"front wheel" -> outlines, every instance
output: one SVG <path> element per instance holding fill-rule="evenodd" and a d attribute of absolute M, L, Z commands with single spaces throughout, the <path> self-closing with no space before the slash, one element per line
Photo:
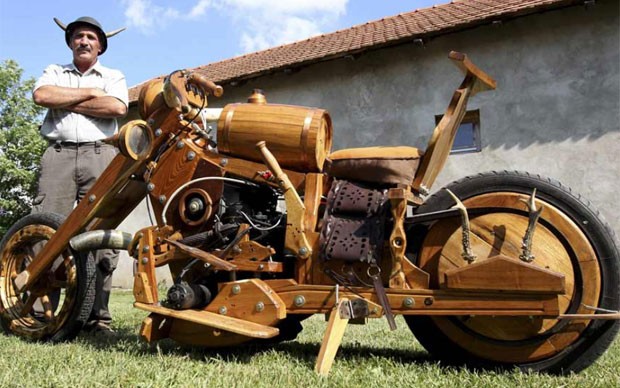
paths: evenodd
<path fill-rule="evenodd" d="M 92 254 L 82 254 L 67 248 L 54 262 L 38 281 L 25 291 L 17 291 L 14 282 L 15 277 L 27 267 L 64 221 L 64 217 L 53 213 L 39 213 L 26 216 L 11 227 L 0 243 L 0 324 L 5 332 L 29 339 L 58 342 L 75 338 L 87 320 L 93 305 L 95 293 L 95 266 Z"/>
<path fill-rule="evenodd" d="M 612 230 L 589 205 L 558 182 L 520 172 L 493 172 L 465 178 L 447 186 L 466 206 L 470 215 L 472 249 L 479 262 L 499 254 L 518 259 L 521 252 L 522 239 L 528 224 L 528 211 L 524 203 L 536 188 L 537 205 L 544 207 L 533 237 L 532 253 L 535 257 L 533 264 L 565 275 L 566 292 L 559 296 L 560 313 L 594 313 L 596 308 L 614 311 L 620 310 L 620 275 L 618 250 Z M 561 320 L 530 317 L 454 316 L 436 317 L 409 317 L 405 320 L 422 345 L 432 354 L 443 360 L 478 367 L 518 367 L 522 369 L 558 373 L 576 372 L 589 366 L 610 346 L 620 327 L 620 321 L 592 320 Z M 432 288 L 442 288 L 446 270 L 468 265 L 461 256 L 461 238 L 460 219 L 443 219 L 426 228 L 416 227 L 410 231 L 412 253 L 416 253 L 418 266 L 430 274 Z M 444 189 L 429 198 L 417 212 L 424 213 L 449 208 L 455 203 Z"/>

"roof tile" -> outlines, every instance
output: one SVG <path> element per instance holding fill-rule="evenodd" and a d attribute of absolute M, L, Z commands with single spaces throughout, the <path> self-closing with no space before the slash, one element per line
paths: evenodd
<path fill-rule="evenodd" d="M 439 35 L 459 29 L 487 23 L 492 20 L 512 18 L 557 7 L 576 4 L 581 1 L 575 0 L 456 0 L 449 3 L 407 12 L 358 25 L 345 29 L 257 52 L 251 53 L 191 69 L 204 75 L 215 82 L 224 83 L 257 76 L 280 69 L 294 67 L 329 59 L 335 56 L 343 56 L 363 50 L 398 43 L 408 39 Z M 138 98 L 140 89 L 146 82 L 133 87 L 129 91 L 130 102 L 135 102 Z"/>

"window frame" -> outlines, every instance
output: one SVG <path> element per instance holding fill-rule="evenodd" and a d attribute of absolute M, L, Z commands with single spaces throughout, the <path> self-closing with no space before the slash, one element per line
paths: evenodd
<path fill-rule="evenodd" d="M 465 146 L 457 148 L 453 144 L 449 154 L 459 154 L 481 152 L 480 120 L 480 114 L 479 109 L 474 110 L 466 111 L 465 115 L 457 131 L 461 130 L 461 125 L 466 124 L 471 124 L 473 127 L 473 139 L 472 144 Z M 442 115 L 435 115 L 435 125 L 437 125 L 443 117 L 443 113 Z"/>

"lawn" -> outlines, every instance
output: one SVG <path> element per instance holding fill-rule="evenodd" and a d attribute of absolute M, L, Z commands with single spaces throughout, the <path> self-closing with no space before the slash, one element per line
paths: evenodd
<path fill-rule="evenodd" d="M 620 386 L 620 377 L 616 369 L 620 362 L 620 339 L 616 342 L 598 362 L 579 374 L 565 377 L 513 372 L 477 372 L 464 369 L 444 366 L 429 356 L 413 337 L 402 318 L 397 319 L 398 329 L 391 333 L 385 320 L 372 320 L 366 325 L 349 325 L 329 377 L 318 377 L 313 370 L 326 322 L 322 316 L 315 316 L 303 322 L 304 330 L 296 340 L 271 347 L 244 346 L 227 350 L 212 350 L 178 345 L 166 339 L 153 347 L 141 341 L 137 334 L 142 320 L 147 314 L 132 307 L 133 295 L 129 292 L 119 291 L 112 294 L 111 309 L 115 318 L 114 325 L 118 336 L 108 339 L 85 333 L 72 342 L 55 345 L 28 342 L 12 336 L 0 335 L 0 387 L 7 387 L 276 387 L 562 387 L 605 387 Z"/>

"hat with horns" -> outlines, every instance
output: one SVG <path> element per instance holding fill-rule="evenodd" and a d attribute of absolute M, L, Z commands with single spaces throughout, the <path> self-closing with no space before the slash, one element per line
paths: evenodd
<path fill-rule="evenodd" d="M 65 39 L 68 46 L 70 47 L 71 38 L 74 31 L 77 27 L 83 26 L 87 26 L 95 29 L 99 37 L 101 45 L 101 51 L 99 55 L 103 54 L 107 48 L 107 38 L 111 37 L 125 30 L 125 27 L 106 33 L 103 30 L 100 23 L 92 17 L 85 16 L 79 18 L 72 22 L 67 25 L 61 22 L 58 18 L 54 18 L 55 23 L 63 30 L 65 31 Z"/>

